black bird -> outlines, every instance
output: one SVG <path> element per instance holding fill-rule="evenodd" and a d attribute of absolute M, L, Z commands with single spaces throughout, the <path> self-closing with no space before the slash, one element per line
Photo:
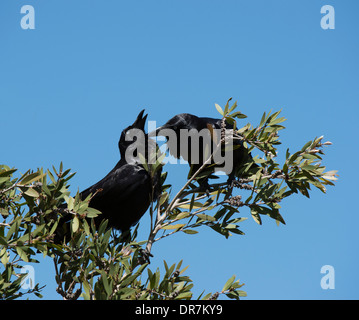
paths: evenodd
<path fill-rule="evenodd" d="M 148 171 L 145 170 L 136 152 L 136 147 L 144 147 L 146 161 L 148 158 L 148 150 L 152 151 L 156 146 L 155 142 L 144 133 L 144 128 L 147 115 L 143 116 L 144 110 L 142 110 L 133 124 L 123 130 L 118 145 L 121 155 L 121 159 L 109 173 L 100 181 L 80 193 L 82 201 L 91 194 L 93 195 L 90 201 L 89 206 L 103 212 L 94 219 L 97 228 L 103 219 L 108 219 L 108 226 L 122 231 L 122 233 L 129 230 L 133 225 L 137 223 L 147 210 L 152 200 L 156 200 L 161 190 L 160 179 L 162 168 L 159 169 L 152 178 Z M 65 223 L 65 228 L 59 229 L 56 234 L 54 242 L 59 243 L 58 238 L 62 242 L 64 235 L 68 240 L 69 230 Z M 137 139 L 136 135 L 132 140 L 133 132 L 131 129 L 136 129 L 143 133 L 143 139 Z M 69 221 L 72 217 L 66 216 L 60 219 L 60 226 L 64 227 L 64 223 Z M 149 148 L 146 147 L 150 144 Z"/>
<path fill-rule="evenodd" d="M 198 117 L 194 115 L 186 113 L 182 113 L 174 116 L 162 126 L 156 129 L 156 136 L 167 136 L 167 146 L 170 154 L 178 159 L 181 157 L 188 162 L 191 167 L 189 176 L 192 176 L 203 164 L 208 158 L 213 151 L 213 147 L 212 143 L 213 137 L 213 131 L 210 129 L 221 129 L 221 125 L 222 119 L 203 117 Z M 235 139 L 233 142 L 234 149 L 231 153 L 233 166 L 225 172 L 228 176 L 228 183 L 232 184 L 235 177 L 242 177 L 242 170 L 247 164 L 251 163 L 250 169 L 258 167 L 254 162 L 251 155 L 244 146 L 241 140 Z M 196 140 L 190 134 L 186 140 L 181 139 L 181 129 L 190 130 L 196 129 L 199 133 L 202 129 L 203 131 Z M 197 179 L 201 187 L 209 189 L 208 178 Z M 212 160 L 210 167 L 205 168 L 214 172 L 214 167 L 218 168 L 223 167 Z M 193 150 L 197 150 L 197 145 L 193 148 L 194 141 L 198 141 L 198 151 L 197 155 L 193 155 Z M 226 130 L 233 129 L 233 126 L 226 121 L 225 126 Z M 171 132 L 164 129 L 171 129 L 175 134 L 176 139 L 171 138 Z M 203 159 L 205 149 L 209 150 L 208 156 Z M 220 141 L 221 137 L 217 136 L 216 141 Z"/>

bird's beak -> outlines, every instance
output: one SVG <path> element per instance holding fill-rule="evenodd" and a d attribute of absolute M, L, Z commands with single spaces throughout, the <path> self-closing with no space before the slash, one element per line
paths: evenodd
<path fill-rule="evenodd" d="M 143 116 L 145 110 L 142 110 L 137 117 L 137 118 L 133 124 L 133 127 L 136 128 L 143 130 L 144 130 L 146 120 L 148 115 Z"/>

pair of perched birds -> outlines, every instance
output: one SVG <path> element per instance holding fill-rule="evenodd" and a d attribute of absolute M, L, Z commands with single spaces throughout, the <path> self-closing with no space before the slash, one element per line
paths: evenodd
<path fill-rule="evenodd" d="M 108 226 L 119 230 L 123 233 L 137 223 L 147 210 L 151 202 L 156 200 L 161 193 L 161 185 L 160 181 L 162 168 L 156 171 L 154 177 L 146 170 L 136 154 L 126 153 L 134 142 L 127 138 L 132 129 L 142 130 L 145 140 L 139 143 L 145 143 L 145 153 L 144 158 L 148 161 L 149 153 L 148 142 L 154 142 L 149 146 L 156 148 L 156 143 L 145 134 L 145 124 L 147 116 L 142 109 L 133 124 L 123 130 L 118 145 L 121 155 L 121 159 L 109 173 L 100 181 L 80 193 L 80 197 L 84 200 L 91 194 L 93 195 L 89 203 L 90 207 L 100 210 L 102 214 L 95 218 L 95 225 L 98 226 L 103 219 L 108 219 Z M 222 119 L 207 118 L 185 113 L 176 115 L 155 131 L 151 135 L 160 135 L 167 129 L 173 130 L 176 134 L 177 140 L 175 144 L 167 144 L 170 154 L 178 158 L 182 157 L 187 160 L 192 169 L 191 174 L 195 173 L 204 163 L 202 151 L 195 164 L 191 155 L 191 144 L 188 142 L 188 151 L 181 148 L 180 129 L 195 129 L 199 131 L 210 127 L 223 130 Z M 228 174 L 229 180 L 233 180 L 235 176 L 239 176 L 244 163 L 252 162 L 256 167 L 251 156 L 240 140 L 235 140 L 233 144 L 238 147 L 233 149 L 233 168 Z M 71 214 L 61 218 L 56 237 L 57 241 L 63 241 L 65 234 L 61 229 L 71 218 Z M 205 190 L 209 187 L 207 179 L 201 179 L 197 181 Z M 226 122 L 225 130 L 234 128 Z M 204 150 L 203 143 L 198 147 Z"/>

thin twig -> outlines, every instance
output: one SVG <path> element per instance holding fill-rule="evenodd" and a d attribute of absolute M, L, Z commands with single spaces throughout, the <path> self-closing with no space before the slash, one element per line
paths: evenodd
<path fill-rule="evenodd" d="M 24 185 L 19 185 L 17 182 L 15 183 L 11 186 L 6 189 L 0 190 L 0 194 L 3 194 L 11 190 L 12 189 L 13 189 L 19 186 L 23 186 Z"/>
<path fill-rule="evenodd" d="M 179 190 L 170 203 L 167 207 L 163 214 L 160 213 L 160 206 L 158 205 L 157 217 L 156 219 L 155 226 L 151 232 L 146 246 L 146 251 L 148 255 L 151 251 L 152 245 L 154 243 L 155 237 L 159 230 L 161 229 L 162 223 L 166 218 L 171 210 L 173 210 L 174 206 L 181 196 L 184 191 L 189 185 L 210 162 L 213 157 L 218 150 L 220 150 L 221 142 L 219 142 L 216 147 L 214 151 L 209 157 L 201 166 L 190 178 L 180 190 Z"/>

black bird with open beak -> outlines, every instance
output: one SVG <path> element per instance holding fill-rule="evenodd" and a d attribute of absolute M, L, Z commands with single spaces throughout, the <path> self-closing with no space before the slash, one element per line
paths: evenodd
<path fill-rule="evenodd" d="M 90 201 L 89 206 L 102 212 L 102 214 L 95 218 L 95 224 L 97 228 L 103 219 L 108 219 L 108 226 L 122 231 L 122 233 L 129 230 L 132 226 L 136 224 L 148 209 L 152 201 L 156 200 L 160 190 L 160 179 L 162 168 L 157 171 L 154 177 L 151 177 L 138 160 L 135 155 L 131 156 L 131 153 L 126 153 L 127 149 L 132 147 L 136 140 L 137 144 L 145 143 L 149 140 L 144 128 L 147 116 L 142 109 L 133 124 L 124 129 L 118 142 L 121 158 L 112 170 L 101 180 L 80 193 L 81 200 L 92 194 L 93 196 Z M 61 242 L 65 236 L 68 242 L 69 232 L 67 222 L 71 219 L 71 215 L 61 218 L 54 242 L 56 243 Z M 125 137 L 130 133 L 131 129 L 135 129 L 140 130 L 145 138 L 138 141 L 136 136 L 132 140 Z"/>
<path fill-rule="evenodd" d="M 183 113 L 174 116 L 162 126 L 158 127 L 155 131 L 156 136 L 163 136 L 167 137 L 167 146 L 171 155 L 178 159 L 182 158 L 187 161 L 191 167 L 189 177 L 193 175 L 203 164 L 206 160 L 204 154 L 206 148 L 210 151 L 209 156 L 213 151 L 213 143 L 212 129 L 217 129 L 221 130 L 221 125 L 222 119 L 203 117 L 198 117 L 192 114 Z M 231 151 L 232 161 L 233 165 L 230 170 L 225 172 L 228 176 L 228 183 L 232 184 L 235 177 L 241 177 L 241 169 L 251 161 L 252 164 L 251 168 L 259 168 L 254 162 L 251 155 L 240 140 L 233 140 L 234 150 Z M 199 139 L 194 140 L 191 136 L 181 135 L 181 130 L 196 130 L 203 133 L 199 135 Z M 209 186 L 207 177 L 202 179 L 198 179 L 198 183 L 208 191 Z M 217 166 L 212 160 L 205 170 L 210 169 L 213 173 L 215 167 L 219 168 L 222 166 Z M 226 122 L 225 128 L 228 130 L 234 129 L 232 125 Z M 193 150 L 197 151 L 196 157 L 193 156 Z M 199 142 L 193 147 L 193 141 Z M 207 138 L 206 135 L 206 130 L 202 131 L 203 129 L 207 129 Z M 153 131 L 150 136 L 154 135 Z"/>

